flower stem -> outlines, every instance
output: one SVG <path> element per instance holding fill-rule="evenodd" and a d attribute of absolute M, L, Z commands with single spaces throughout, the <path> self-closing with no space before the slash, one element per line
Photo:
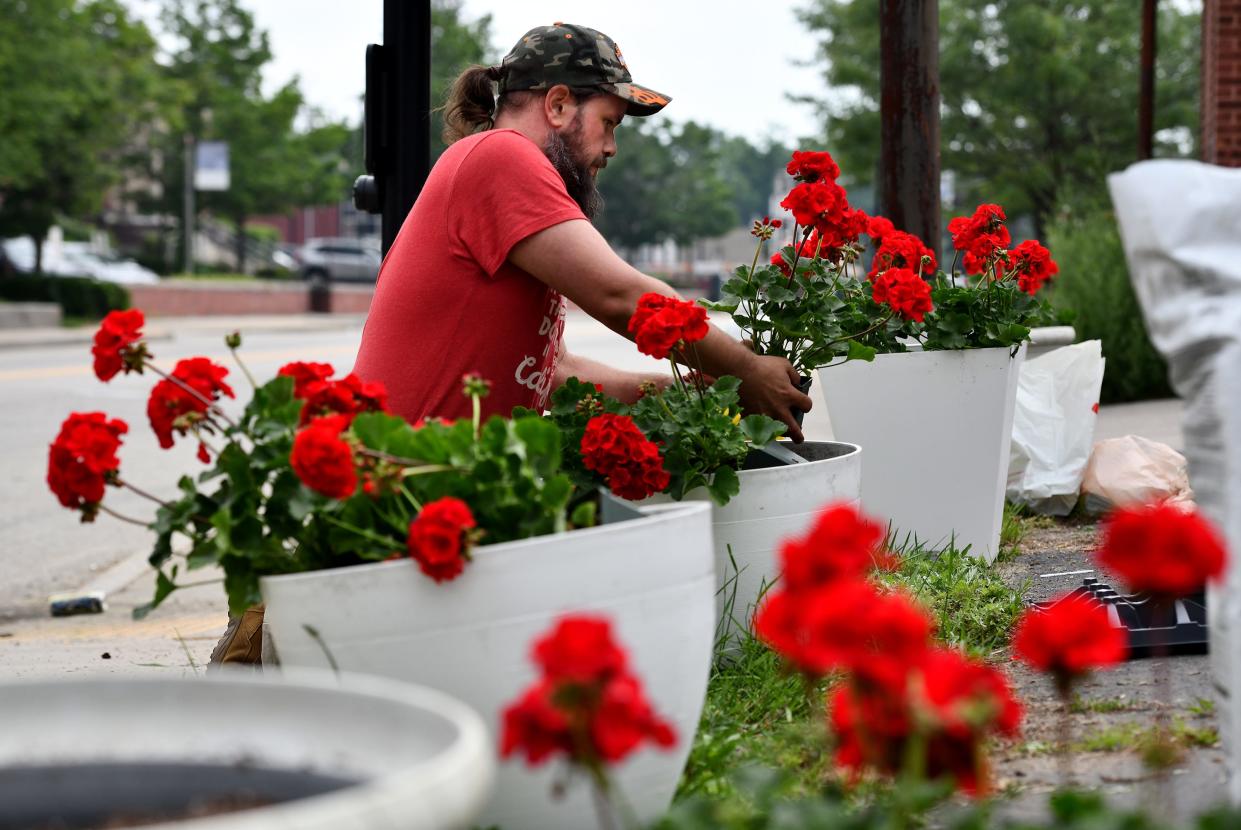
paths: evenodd
<path fill-rule="evenodd" d="M 424 465 L 407 466 L 402 468 L 401 473 L 404 478 L 441 472 L 455 471 L 457 468 L 451 465 L 424 464 Z"/>
<path fill-rule="evenodd" d="M 233 346 L 229 346 L 230 353 L 240 369 L 247 379 L 253 389 L 257 389 L 258 386 L 253 376 L 241 358 L 237 349 Z"/>
<path fill-rule="evenodd" d="M 171 507 L 171 503 L 167 502 L 140 488 L 128 482 L 118 478 L 116 482 L 118 486 L 124 487 L 134 492 L 140 496 L 148 500 L 159 504 L 164 507 Z"/>
<path fill-rule="evenodd" d="M 354 533 L 372 542 L 386 546 L 390 550 L 398 550 L 404 547 L 404 543 L 398 542 L 365 529 L 340 520 L 329 514 L 323 514 L 323 518 L 328 522 L 340 528 Z"/>
<path fill-rule="evenodd" d="M 121 514 L 100 503 L 98 509 L 116 519 L 132 524 L 143 527 L 149 527 L 148 523 Z"/>
<path fill-rule="evenodd" d="M 474 436 L 476 441 L 480 437 L 481 417 L 481 397 L 477 394 L 471 394 L 472 408 L 472 420 Z"/>

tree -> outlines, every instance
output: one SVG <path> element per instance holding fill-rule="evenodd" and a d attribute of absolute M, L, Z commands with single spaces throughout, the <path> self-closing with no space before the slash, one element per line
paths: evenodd
<path fill-rule="evenodd" d="M 230 147 L 230 187 L 225 191 L 203 193 L 200 205 L 229 218 L 236 228 L 237 270 L 244 270 L 246 262 L 245 223 L 253 216 L 284 211 L 292 207 L 338 200 L 348 194 L 347 167 L 351 131 L 342 123 L 327 122 L 315 113 L 309 114 L 316 125 L 308 131 L 298 132 L 294 124 L 304 112 L 304 101 L 296 78 L 265 98 L 261 91 L 262 68 L 272 59 L 267 34 L 256 27 L 253 16 L 235 0 L 169 0 L 163 15 L 164 25 L 177 42 L 167 72 L 183 89 L 184 108 L 181 122 L 195 140 L 225 140 Z M 178 148 L 184 141 L 179 135 L 170 143 L 168 173 L 165 179 L 165 210 L 177 213 L 183 192 L 184 166 Z"/>
<path fill-rule="evenodd" d="M 1003 203 L 1010 215 L 1030 213 L 1040 236 L 1067 187 L 1074 192 L 1105 193 L 1105 174 L 1136 160 L 1136 125 L 1140 20 L 1127 0 L 1047 0 L 1038 4 L 1016 0 L 940 0 L 941 150 L 944 170 L 957 173 L 959 201 L 967 207 L 980 200 Z M 824 116 L 826 144 L 852 181 L 871 181 L 879 161 L 879 16 L 877 3 L 842 0 L 813 0 L 799 12 L 801 21 L 820 36 L 818 55 L 830 94 L 813 102 Z M 1160 10 L 1155 155 L 1192 155 L 1198 96 L 1199 15 L 1177 4 L 1163 3 Z"/>
<path fill-rule="evenodd" d="M 30 235 L 36 243 L 36 272 L 42 268 L 42 242 L 59 215 L 83 219 L 98 210 L 105 191 L 125 175 L 129 152 L 145 133 L 145 126 L 160 115 L 161 94 L 154 61 L 155 42 L 143 23 L 131 19 L 125 7 L 115 0 L 21 2 L 0 0 L 0 136 L 0 236 Z"/>
<path fill-rule="evenodd" d="M 737 226 L 741 222 L 738 203 L 754 198 L 749 194 L 739 196 L 737 183 L 748 186 L 745 172 L 734 167 L 739 157 L 747 155 L 725 150 L 730 140 L 717 130 L 692 122 L 681 124 L 638 121 L 636 128 L 625 127 L 618 134 L 618 151 L 598 180 L 606 205 L 596 222 L 602 234 L 616 246 L 628 252 L 639 246 L 671 239 L 685 247 L 700 239 L 718 235 Z M 772 171 L 765 168 L 761 176 L 770 181 Z"/>
<path fill-rule="evenodd" d="M 434 0 L 431 11 L 431 61 L 431 97 L 433 110 L 431 116 L 431 162 L 435 161 L 446 147 L 442 139 L 443 122 L 440 110 L 456 77 L 469 65 L 490 63 L 491 59 L 491 15 L 487 14 L 473 21 L 463 19 L 461 0 Z"/>
<path fill-rule="evenodd" d="M 770 197 L 775 174 L 786 166 L 791 153 L 787 147 L 770 138 L 760 145 L 752 144 L 743 137 L 727 137 L 722 140 L 719 147 L 721 175 L 733 191 L 733 204 L 742 223 L 747 223 L 768 213 Z"/>

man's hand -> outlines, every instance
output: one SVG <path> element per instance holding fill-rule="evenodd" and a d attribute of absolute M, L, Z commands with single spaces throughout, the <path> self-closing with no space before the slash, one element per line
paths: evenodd
<path fill-rule="evenodd" d="M 742 383 L 739 391 L 743 407 L 749 412 L 761 413 L 785 423 L 788 429 L 787 434 L 796 443 L 801 443 L 805 438 L 791 411 L 793 406 L 807 413 L 813 406 L 812 399 L 797 388 L 800 378 L 791 363 L 786 358 L 771 356 L 753 356 L 738 373 Z"/>

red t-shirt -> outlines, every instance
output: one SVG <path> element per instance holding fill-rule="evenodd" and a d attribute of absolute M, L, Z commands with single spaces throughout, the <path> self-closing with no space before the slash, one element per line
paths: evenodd
<path fill-rule="evenodd" d="M 508 415 L 514 405 L 543 409 L 552 383 L 563 326 L 564 306 L 560 294 L 506 260 L 511 248 L 522 239 L 564 221 L 585 218 L 555 169 L 534 142 L 514 130 L 491 130 L 452 143 L 436 163 L 382 265 L 354 370 L 364 380 L 381 382 L 387 387 L 391 410 L 411 421 L 432 416 L 454 419 L 470 415 L 470 401 L 461 394 L 461 376 L 476 371 L 493 384 L 489 396 L 483 400 L 484 413 Z"/>

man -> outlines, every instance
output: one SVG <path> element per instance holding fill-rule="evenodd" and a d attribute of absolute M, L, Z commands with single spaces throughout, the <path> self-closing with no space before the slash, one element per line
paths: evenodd
<path fill-rule="evenodd" d="M 558 23 L 529 30 L 497 67 L 470 67 L 456 80 L 445 109 L 447 149 L 436 164 L 382 266 L 355 368 L 360 377 L 386 384 L 392 409 L 408 419 L 468 416 L 470 403 L 460 392 L 462 374 L 476 371 L 493 383 L 486 413 L 508 414 L 516 404 L 541 410 L 551 390 L 573 375 L 602 385 L 607 394 L 632 403 L 643 381 L 667 382 L 667 376 L 621 371 L 566 352 L 563 342 L 564 297 L 624 337 L 640 296 L 648 292 L 676 295 L 665 283 L 636 271 L 615 254 L 589 221 L 601 205 L 594 178 L 617 151 L 615 131 L 625 117 L 654 115 L 670 99 L 634 83 L 618 47 L 607 35 L 582 26 Z M 743 406 L 786 422 L 795 441 L 803 438 L 789 408 L 810 409 L 811 400 L 796 388 L 797 374 L 786 359 L 758 356 L 714 326 L 697 350 L 707 374 L 739 376 Z"/>

